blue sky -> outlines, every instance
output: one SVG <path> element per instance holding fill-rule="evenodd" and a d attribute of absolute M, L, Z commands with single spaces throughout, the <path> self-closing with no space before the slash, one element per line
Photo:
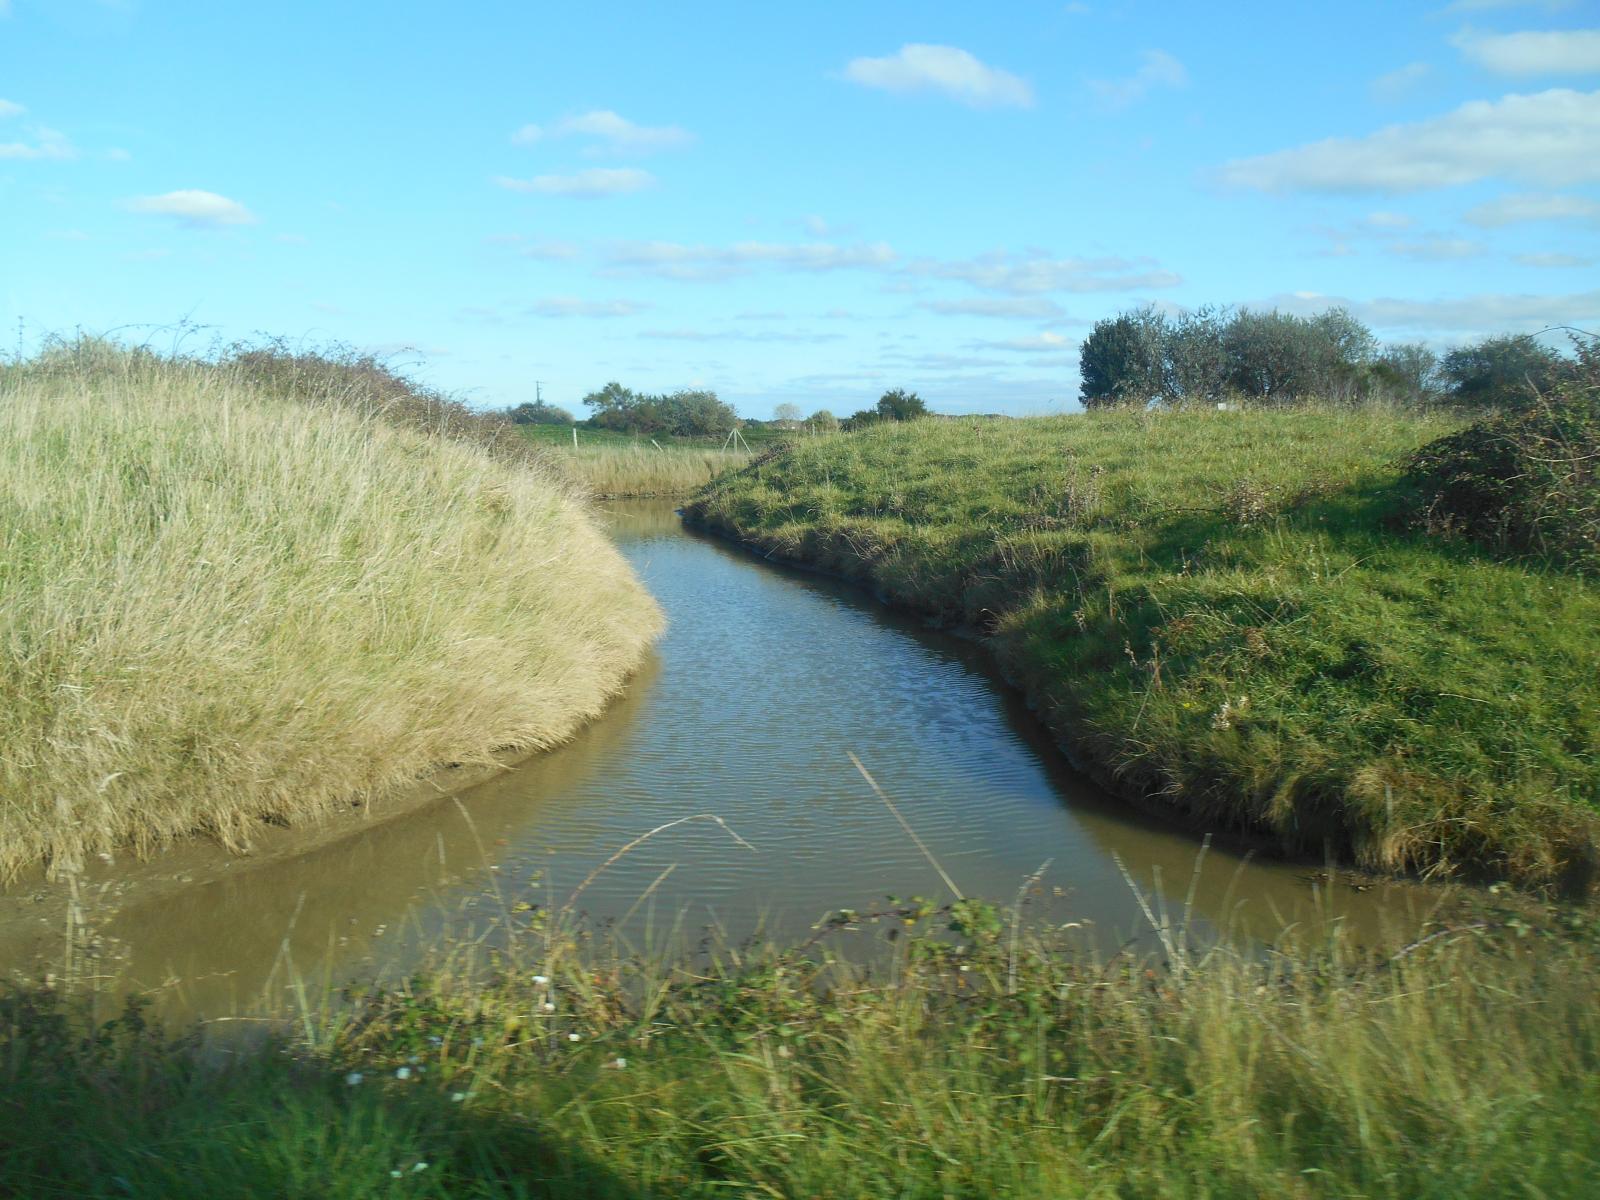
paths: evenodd
<path fill-rule="evenodd" d="M 1075 406 L 1078 344 L 1094 320 L 1148 300 L 1175 308 L 1214 302 L 1313 310 L 1343 302 L 1388 339 L 1447 345 L 1500 331 L 1600 325 L 1600 5 L 1575 1 L 1191 5 L 1142 3 L 480 4 L 244 5 L 146 0 L 0 0 L 0 343 L 80 328 L 170 343 L 173 324 L 199 325 L 189 344 L 261 333 L 395 351 L 423 377 L 492 406 L 543 396 L 568 407 L 611 378 L 641 389 L 710 386 L 748 415 L 767 416 L 777 402 L 849 412 L 902 385 L 944 411 L 1036 412 Z"/>

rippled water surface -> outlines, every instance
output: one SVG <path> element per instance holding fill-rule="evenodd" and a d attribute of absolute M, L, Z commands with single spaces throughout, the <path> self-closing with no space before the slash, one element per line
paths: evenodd
<path fill-rule="evenodd" d="M 330 965 L 343 974 L 401 966 L 447 935 L 457 937 L 519 902 L 559 906 L 597 865 L 640 834 L 679 818 L 712 813 L 726 824 L 694 820 L 656 834 L 596 877 L 576 903 L 593 918 L 621 920 L 632 938 L 660 937 L 674 921 L 691 932 L 712 924 L 738 939 L 762 924 L 782 936 L 803 931 L 830 909 L 868 909 L 888 895 L 948 896 L 939 875 L 849 759 L 857 755 L 958 886 L 968 893 L 1009 900 L 1043 866 L 1032 900 L 1043 917 L 1091 922 L 1106 946 L 1141 929 L 1141 918 L 1116 858 L 1148 889 L 1161 880 L 1176 907 L 1190 888 L 1199 842 L 1118 807 L 1066 767 L 973 645 L 890 614 L 842 584 L 773 567 L 723 544 L 685 531 L 668 504 L 615 504 L 609 518 L 616 539 L 668 614 L 669 630 L 622 700 L 572 743 L 478 787 L 281 863 L 242 868 L 147 903 L 128 903 L 107 929 L 134 979 L 151 986 L 181 980 L 185 1008 L 213 1013 L 284 985 L 286 966 Z M 1253 861 L 1213 848 L 1193 891 L 1199 920 L 1263 934 L 1328 907 L 1308 868 Z M 1348 919 L 1369 923 L 1425 903 L 1414 889 L 1382 885 L 1364 892 L 1336 891 L 1331 905 Z"/>

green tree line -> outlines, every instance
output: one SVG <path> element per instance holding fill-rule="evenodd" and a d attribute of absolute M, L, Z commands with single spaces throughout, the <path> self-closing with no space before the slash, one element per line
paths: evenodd
<path fill-rule="evenodd" d="M 1276 403 L 1305 400 L 1352 401 L 1377 398 L 1419 403 L 1442 401 L 1474 408 L 1518 407 L 1567 378 L 1572 364 L 1560 353 L 1525 334 L 1500 335 L 1438 355 L 1424 343 L 1380 344 L 1367 325 L 1339 306 L 1311 316 L 1210 306 L 1172 316 L 1149 305 L 1097 322 L 1080 350 L 1081 400 L 1087 409 L 1119 404 L 1219 402 L 1234 400 Z"/>

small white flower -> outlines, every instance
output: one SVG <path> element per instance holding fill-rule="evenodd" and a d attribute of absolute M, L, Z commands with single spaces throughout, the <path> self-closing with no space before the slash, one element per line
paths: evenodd
<path fill-rule="evenodd" d="M 359 1072 L 350 1072 L 345 1077 L 345 1083 L 349 1086 L 358 1086 L 363 1080 L 363 1075 Z"/>
<path fill-rule="evenodd" d="M 422 1172 L 428 1169 L 429 1164 L 419 1160 L 412 1168 L 412 1173 L 414 1174 Z"/>
<path fill-rule="evenodd" d="M 463 1102 L 467 1097 L 468 1093 L 464 1092 L 454 1092 L 451 1097 L 452 1102 L 459 1103 Z"/>
<path fill-rule="evenodd" d="M 532 982 L 536 985 L 543 986 L 549 984 L 550 981 L 548 976 L 536 974 L 532 978 Z"/>
<path fill-rule="evenodd" d="M 412 1074 L 411 1068 L 406 1065 L 397 1069 L 395 1073 L 396 1078 L 403 1080 L 409 1079 Z"/>
<path fill-rule="evenodd" d="M 607 1065 L 613 1069 L 620 1070 L 626 1069 L 627 1063 L 625 1058 L 619 1056 Z"/>
<path fill-rule="evenodd" d="M 543 1003 L 542 1008 L 546 1011 L 551 1012 L 555 1011 L 556 1005 L 552 1002 L 547 1001 Z"/>
<path fill-rule="evenodd" d="M 581 1035 L 574 1032 L 567 1035 L 568 1040 L 571 1042 L 576 1042 L 581 1040 Z"/>

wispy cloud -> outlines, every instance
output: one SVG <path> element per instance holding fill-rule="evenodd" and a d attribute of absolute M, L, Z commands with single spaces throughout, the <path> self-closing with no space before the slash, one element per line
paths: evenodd
<path fill-rule="evenodd" d="M 886 244 L 781 243 L 745 242 L 722 247 L 658 241 L 616 243 L 609 249 L 604 260 L 610 272 L 651 274 L 669 278 L 704 281 L 722 279 L 761 268 L 771 268 L 810 272 L 887 267 L 895 261 L 894 251 Z"/>
<path fill-rule="evenodd" d="M 26 108 L 22 105 L 4 98 L 0 98 L 0 119 L 17 116 L 25 112 Z"/>
<path fill-rule="evenodd" d="M 974 108 L 1015 107 L 1029 108 L 1035 102 L 1031 86 L 1019 76 L 984 63 L 967 51 L 952 46 L 911 43 L 903 46 L 896 54 L 885 57 L 859 57 L 847 64 L 843 75 L 851 81 L 869 87 L 896 93 L 935 92 Z"/>
<path fill-rule="evenodd" d="M 531 145 L 549 138 L 582 137 L 592 139 L 599 143 L 598 149 L 629 153 L 647 153 L 685 147 L 695 140 L 691 133 L 676 125 L 648 126 L 635 123 L 610 110 L 592 110 L 585 113 L 563 117 L 547 127 L 531 124 L 525 125 L 513 133 L 511 141 L 519 145 Z"/>
<path fill-rule="evenodd" d="M 995 318 L 1030 318 L 1053 319 L 1064 315 L 1060 305 L 1044 297 L 1023 297 L 1005 298 L 993 297 L 952 300 L 932 300 L 919 303 L 920 308 L 943 315 Z"/>
<path fill-rule="evenodd" d="M 1465 214 L 1465 220 L 1481 227 L 1492 228 L 1514 224 L 1549 221 L 1586 223 L 1600 226 L 1600 201 L 1574 195 L 1548 194 L 1520 194 L 1502 197 L 1476 206 Z"/>
<path fill-rule="evenodd" d="M 1390 255 L 1415 261 L 1435 262 L 1460 260 L 1482 256 L 1487 251 L 1483 244 L 1464 239 L 1433 237 L 1418 241 L 1390 242 L 1383 249 Z"/>
<path fill-rule="evenodd" d="M 1041 333 L 1008 339 L 975 341 L 967 343 L 969 348 L 983 350 L 1036 353 L 1065 354 L 1075 350 L 1080 343 L 1060 333 L 1046 331 Z"/>
<path fill-rule="evenodd" d="M 1564 269 L 1587 268 L 1594 266 L 1596 262 L 1595 258 L 1559 252 L 1521 253 L 1515 256 L 1515 261 L 1524 266 L 1547 269 Z"/>
<path fill-rule="evenodd" d="M 187 228 L 205 229 L 247 225 L 257 222 L 257 217 L 241 203 L 213 192 L 194 189 L 183 189 L 156 196 L 138 197 L 128 201 L 125 207 L 135 212 L 168 218 Z"/>
<path fill-rule="evenodd" d="M 1394 103 L 1411 95 L 1432 73 L 1432 67 L 1426 62 L 1413 62 L 1382 75 L 1373 80 L 1369 87 L 1372 98 L 1382 103 Z"/>
<path fill-rule="evenodd" d="M 1470 61 L 1496 74 L 1508 76 L 1568 75 L 1600 72 L 1600 29 L 1552 31 L 1526 31 L 1498 34 L 1465 29 L 1451 39 L 1453 45 Z"/>
<path fill-rule="evenodd" d="M 77 150 L 65 135 L 56 130 L 41 127 L 32 131 L 32 140 L 0 143 L 0 160 L 69 160 L 77 157 Z"/>
<path fill-rule="evenodd" d="M 1113 80 L 1091 80 L 1088 85 L 1104 105 L 1114 108 L 1123 108 L 1133 104 L 1157 88 L 1182 88 L 1189 83 L 1188 71 L 1178 59 L 1166 51 L 1155 49 L 1144 51 L 1141 56 L 1141 65 L 1131 76 Z"/>
<path fill-rule="evenodd" d="M 579 198 L 599 198 L 636 192 L 653 186 L 657 180 L 650 172 L 635 168 L 589 168 L 569 174 L 545 174 L 525 180 L 500 176 L 493 178 L 496 185 L 512 191 Z"/>
<path fill-rule="evenodd" d="M 764 343 L 817 344 L 841 340 L 843 335 L 835 333 L 819 333 L 775 330 L 759 331 L 729 330 L 704 330 L 679 328 L 647 330 L 641 331 L 638 336 L 645 339 L 690 342 L 739 342 Z"/>
<path fill-rule="evenodd" d="M 1555 295 L 1520 293 L 1483 293 L 1431 300 L 1385 297 L 1364 301 L 1313 292 L 1296 292 L 1270 297 L 1264 306 L 1302 312 L 1320 312 L 1334 305 L 1342 306 L 1380 331 L 1417 331 L 1445 337 L 1468 337 L 1509 331 L 1532 332 L 1563 324 L 1585 327 L 1600 320 L 1600 290 Z"/>
<path fill-rule="evenodd" d="M 644 311 L 651 306 L 645 303 L 626 299 L 600 300 L 588 300 L 572 296 L 552 296 L 542 298 L 527 306 L 528 314 L 544 317 L 559 318 L 575 317 L 590 318 L 610 318 L 631 316 Z"/>
<path fill-rule="evenodd" d="M 1331 193 L 1406 192 L 1465 184 L 1489 178 L 1502 177 L 1559 185 L 1600 178 L 1600 93 L 1554 89 L 1531 95 L 1510 94 L 1495 101 L 1472 101 L 1442 116 L 1414 123 L 1394 125 L 1362 138 L 1334 138 L 1283 151 L 1229 162 L 1218 173 L 1223 183 L 1272 191 L 1305 191 Z"/>
<path fill-rule="evenodd" d="M 919 260 L 907 265 L 908 272 L 927 277 L 965 282 L 981 290 L 1011 295 L 1040 295 L 1055 292 L 1081 293 L 1140 290 L 1175 286 L 1182 282 L 1181 276 L 1145 259 L 1131 260 L 1114 257 L 1088 258 L 1054 258 L 1038 250 L 1019 254 L 997 251 L 964 260 Z"/>

